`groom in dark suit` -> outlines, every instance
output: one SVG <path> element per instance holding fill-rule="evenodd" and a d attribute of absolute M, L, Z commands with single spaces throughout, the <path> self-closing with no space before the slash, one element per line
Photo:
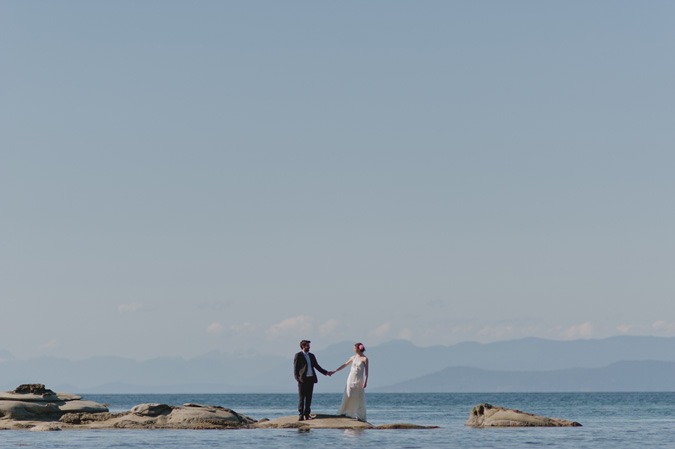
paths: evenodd
<path fill-rule="evenodd" d="M 317 370 L 324 375 L 330 375 L 328 371 L 324 370 L 317 362 L 316 358 L 313 354 L 309 352 L 311 342 L 307 340 L 301 340 L 300 345 L 302 351 L 295 354 L 294 363 L 294 376 L 298 384 L 299 398 L 298 410 L 299 414 L 299 421 L 310 420 L 311 404 L 314 384 L 318 382 L 316 372 Z"/>

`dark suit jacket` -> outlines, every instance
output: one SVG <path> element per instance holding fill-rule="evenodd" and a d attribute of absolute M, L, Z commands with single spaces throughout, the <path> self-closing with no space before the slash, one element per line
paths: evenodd
<path fill-rule="evenodd" d="M 313 383 L 317 383 L 318 381 L 316 374 L 316 370 L 323 374 L 327 376 L 328 371 L 324 370 L 318 363 L 313 353 L 309 353 L 309 355 L 315 374 L 313 378 L 307 378 L 307 364 L 306 357 L 302 351 L 295 354 L 294 363 L 294 374 L 296 381 L 301 383 L 307 380 L 313 381 Z"/>

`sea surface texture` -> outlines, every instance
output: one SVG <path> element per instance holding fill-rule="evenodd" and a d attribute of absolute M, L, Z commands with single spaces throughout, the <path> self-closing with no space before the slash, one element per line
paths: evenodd
<path fill-rule="evenodd" d="M 83 430 L 54 432 L 0 431 L 0 448 L 211 448 L 217 447 L 238 448 L 266 448 L 295 449 L 299 447 L 381 449 L 440 448 L 483 449 L 487 448 L 518 449 L 542 447 L 610 449 L 627 448 L 673 448 L 675 443 L 675 392 L 661 393 L 558 393 L 386 394 L 366 393 L 369 422 L 375 425 L 394 423 L 411 423 L 440 428 L 420 430 L 343 430 L 321 429 L 302 431 L 295 429 L 217 430 Z M 86 399 L 108 404 L 112 412 L 126 411 L 140 403 L 164 403 L 172 405 L 195 403 L 223 406 L 257 419 L 272 418 L 295 414 L 298 398 L 291 394 L 180 394 L 165 395 L 87 395 Z M 579 421 L 584 427 L 570 428 L 531 428 L 475 429 L 464 426 L 472 407 L 483 402 L 545 416 Z M 339 406 L 341 395 L 316 393 L 312 412 L 334 414 Z"/>

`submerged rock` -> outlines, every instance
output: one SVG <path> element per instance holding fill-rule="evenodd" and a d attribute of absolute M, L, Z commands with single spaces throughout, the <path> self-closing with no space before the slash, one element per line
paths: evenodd
<path fill-rule="evenodd" d="M 437 428 L 435 425 L 430 427 L 404 423 L 375 426 L 367 422 L 360 421 L 356 419 L 343 416 L 318 414 L 310 420 L 299 421 L 297 415 L 287 416 L 282 417 L 271 420 L 261 420 L 253 427 L 262 429 L 269 428 L 296 428 L 301 430 L 320 429 L 378 429 L 382 430 L 399 429 L 426 429 Z"/>
<path fill-rule="evenodd" d="M 299 421 L 297 415 L 290 416 L 286 416 L 270 420 L 262 421 L 255 425 L 256 428 L 287 428 L 310 429 L 326 428 L 339 429 L 369 429 L 374 427 L 369 423 L 365 422 L 343 416 L 316 414 L 318 415 L 313 415 L 313 419 L 307 420 Z"/>
<path fill-rule="evenodd" d="M 478 428 L 485 427 L 580 427 L 580 423 L 557 418 L 552 418 L 526 413 L 518 410 L 499 407 L 484 403 L 473 408 L 469 419 L 464 425 Z"/>
<path fill-rule="evenodd" d="M 391 424 L 381 425 L 374 427 L 374 429 L 383 430 L 404 429 L 402 430 L 419 429 L 436 429 L 440 427 L 436 426 L 424 426 L 412 424 L 399 423 L 401 424 Z"/>
<path fill-rule="evenodd" d="M 29 429 L 31 431 L 60 431 L 62 430 L 61 426 L 56 423 L 50 422 L 49 423 L 39 424 Z"/>

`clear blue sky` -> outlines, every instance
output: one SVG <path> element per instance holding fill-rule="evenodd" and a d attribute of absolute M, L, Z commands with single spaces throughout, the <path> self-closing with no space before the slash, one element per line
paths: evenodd
<path fill-rule="evenodd" d="M 19 357 L 121 355 L 142 359 L 165 355 L 193 356 L 212 350 L 285 355 L 296 350 L 299 338 L 313 339 L 315 350 L 348 339 L 374 345 L 399 337 L 423 346 L 472 340 L 485 342 L 533 336 L 558 339 L 597 338 L 623 334 L 675 336 L 675 175 L 675 3 L 668 1 L 212 1 L 5 1 L 0 2 L 0 348 Z"/>

